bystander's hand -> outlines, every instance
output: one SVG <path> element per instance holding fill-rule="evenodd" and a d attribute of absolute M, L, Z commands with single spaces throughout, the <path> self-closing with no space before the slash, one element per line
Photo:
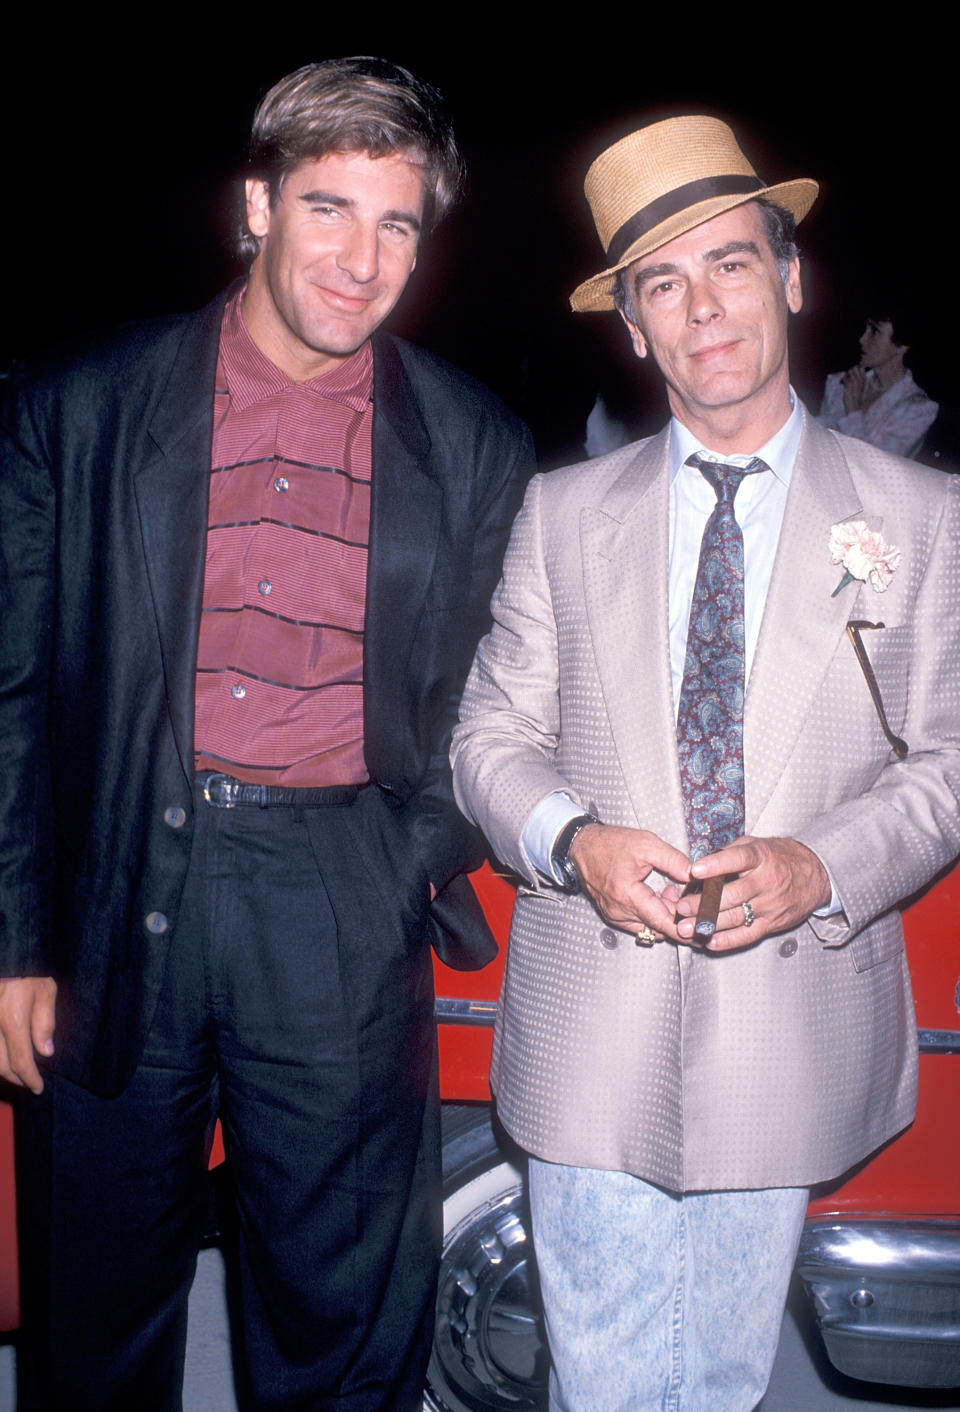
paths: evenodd
<path fill-rule="evenodd" d="M 844 409 L 846 414 L 861 410 L 866 386 L 866 369 L 859 365 L 855 365 L 844 374 L 842 381 L 844 405 Z"/>
<path fill-rule="evenodd" d="M 56 984 L 52 978 L 0 979 L 0 1077 L 18 1086 L 27 1088 L 36 1094 L 41 1093 L 44 1085 L 36 1061 L 37 1054 L 50 1058 L 54 1051 Z"/>
<path fill-rule="evenodd" d="M 679 939 L 674 919 L 675 909 L 645 882 L 652 871 L 683 884 L 689 878 L 690 864 L 688 857 L 649 831 L 590 823 L 577 834 L 571 847 L 570 856 L 584 889 L 606 921 L 619 929 L 637 931 L 644 927 L 673 940 Z"/>
<path fill-rule="evenodd" d="M 843 377 L 844 410 L 847 414 L 858 411 L 866 412 L 882 393 L 883 388 L 876 378 L 868 378 L 866 369 L 859 364 L 846 371 Z"/>

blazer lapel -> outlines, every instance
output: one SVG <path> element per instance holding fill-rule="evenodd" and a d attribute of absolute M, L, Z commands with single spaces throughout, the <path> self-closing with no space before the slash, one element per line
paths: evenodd
<path fill-rule="evenodd" d="M 670 672 L 668 605 L 668 494 L 667 456 L 669 428 L 644 445 L 598 506 L 583 509 L 580 530 L 586 609 L 601 687 L 623 774 L 638 824 L 683 847 L 686 836 L 675 748 L 675 721 Z"/>
<path fill-rule="evenodd" d="M 849 621 L 858 615 L 859 592 L 852 585 L 833 598 L 843 571 L 831 562 L 827 546 L 832 525 L 863 514 L 860 498 L 838 441 L 805 414 L 805 426 L 789 491 L 778 547 L 745 701 L 746 831 L 754 830 L 795 749 L 797 738 Z"/>
<path fill-rule="evenodd" d="M 221 317 L 228 292 L 191 319 L 175 355 L 148 430 L 157 453 L 138 470 L 134 479 L 143 547 L 155 611 L 172 724 L 183 769 L 189 778 L 193 772 L 194 707 L 196 652 L 204 579 L 215 378 Z M 168 369 L 158 364 L 158 382 Z"/>
<path fill-rule="evenodd" d="M 374 338 L 374 414 L 371 516 L 364 640 L 365 754 L 373 778 L 389 779 L 392 766 L 386 752 L 391 742 L 395 744 L 409 696 L 407 678 L 413 641 L 425 604 L 436 557 L 443 496 L 441 487 L 429 472 L 431 440 L 419 410 L 419 400 L 394 343 L 387 334 Z"/>

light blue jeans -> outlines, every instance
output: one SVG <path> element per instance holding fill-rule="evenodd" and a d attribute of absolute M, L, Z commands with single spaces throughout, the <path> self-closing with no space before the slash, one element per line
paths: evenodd
<path fill-rule="evenodd" d="M 766 1389 L 776 1351 L 787 1292 L 808 1199 L 806 1188 L 672 1194 L 627 1174 L 563 1166 L 530 1158 L 529 1185 L 533 1230 L 552 1359 L 550 1412 L 752 1412 Z"/>

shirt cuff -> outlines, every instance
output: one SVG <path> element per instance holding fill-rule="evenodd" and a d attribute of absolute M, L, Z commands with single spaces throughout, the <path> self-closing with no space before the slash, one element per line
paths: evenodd
<path fill-rule="evenodd" d="M 537 804 L 529 816 L 521 837 L 521 845 L 524 853 L 541 876 L 563 886 L 564 880 L 552 863 L 552 849 L 559 835 L 569 821 L 585 812 L 566 792 L 556 791 L 548 795 Z"/>
<path fill-rule="evenodd" d="M 843 910 L 831 874 L 824 863 L 831 889 L 831 895 L 828 904 L 815 910 L 812 915 L 824 919 L 837 915 Z"/>

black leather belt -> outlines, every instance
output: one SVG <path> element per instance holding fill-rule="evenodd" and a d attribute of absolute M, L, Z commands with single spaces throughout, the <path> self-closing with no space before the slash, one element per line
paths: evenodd
<path fill-rule="evenodd" d="M 205 803 L 217 808 L 230 808 L 238 806 L 271 807 L 319 807 L 354 803 L 361 788 L 353 785 L 321 787 L 289 787 L 259 784 L 239 780 L 226 774 L 203 770 L 195 775 Z"/>

